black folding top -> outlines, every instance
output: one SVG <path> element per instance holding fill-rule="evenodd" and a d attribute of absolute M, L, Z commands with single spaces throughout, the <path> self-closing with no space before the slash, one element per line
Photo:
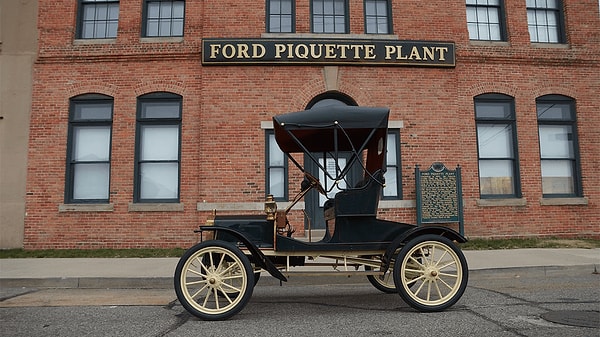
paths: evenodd
<path fill-rule="evenodd" d="M 360 148 L 366 144 L 375 133 L 387 132 L 389 109 L 378 107 L 364 107 L 333 105 L 274 116 L 273 121 L 276 141 L 282 150 L 287 153 L 302 152 L 321 152 L 338 150 L 343 151 L 349 151 Z"/>

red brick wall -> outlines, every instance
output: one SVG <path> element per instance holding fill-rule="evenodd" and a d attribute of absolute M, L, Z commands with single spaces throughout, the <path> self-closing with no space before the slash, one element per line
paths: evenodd
<path fill-rule="evenodd" d="M 140 39 L 141 1 L 121 1 L 118 36 L 113 43 L 75 43 L 76 1 L 65 0 L 39 1 L 39 58 L 35 68 L 31 122 L 25 234 L 25 248 L 84 248 L 187 247 L 198 238 L 191 231 L 206 219 L 207 213 L 195 211 L 197 202 L 261 202 L 264 197 L 264 133 L 259 124 L 280 113 L 304 109 L 311 99 L 326 91 L 322 66 L 200 66 L 200 47 L 202 37 L 260 38 L 265 29 L 265 1 L 187 1 L 185 35 L 181 42 L 150 42 Z M 428 167 L 434 161 L 443 161 L 449 169 L 461 164 L 463 176 L 465 233 L 471 237 L 538 236 L 600 236 L 600 184 L 597 176 L 600 165 L 600 117 L 600 75 L 600 22 L 596 0 L 564 0 L 569 47 L 549 48 L 530 45 L 524 1 L 506 0 L 508 43 L 485 44 L 469 43 L 464 3 L 443 1 L 418 2 L 393 0 L 393 30 L 400 40 L 435 40 L 456 42 L 456 68 L 338 66 L 338 90 L 356 100 L 359 105 L 390 106 L 393 120 L 403 121 L 401 147 L 404 200 L 415 200 L 414 166 Z M 155 91 L 169 91 L 183 96 L 183 126 L 181 160 L 181 212 L 128 212 L 133 196 L 136 96 Z M 114 212 L 58 212 L 64 200 L 65 168 L 69 98 L 83 93 L 100 93 L 114 97 L 110 199 Z M 476 204 L 479 197 L 477 148 L 472 97 L 493 91 L 515 97 L 521 183 L 525 206 L 482 207 Z M 573 206 L 541 206 L 541 178 L 535 107 L 536 96 L 561 93 L 576 100 L 584 195 L 589 204 Z M 309 1 L 296 0 L 297 33 L 310 33 Z M 361 34 L 364 30 L 362 1 L 350 0 L 351 34 Z M 381 209 L 382 218 L 415 223 L 415 208 Z M 290 193 L 296 190 L 300 179 L 291 164 Z M 302 232 L 301 214 L 295 213 L 294 222 Z"/>

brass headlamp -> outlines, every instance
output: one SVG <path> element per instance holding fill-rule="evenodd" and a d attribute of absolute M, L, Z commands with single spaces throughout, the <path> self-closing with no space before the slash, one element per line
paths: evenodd
<path fill-rule="evenodd" d="M 275 220 L 276 216 L 277 209 L 277 205 L 274 199 L 273 195 L 269 194 L 266 198 L 265 204 L 264 206 L 264 210 L 267 216 L 267 220 Z"/>

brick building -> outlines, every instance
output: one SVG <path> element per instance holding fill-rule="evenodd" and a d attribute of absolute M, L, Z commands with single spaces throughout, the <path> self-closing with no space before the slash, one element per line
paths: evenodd
<path fill-rule="evenodd" d="M 600 237 L 600 183 L 596 171 L 600 164 L 600 14 L 596 0 L 474 0 L 458 1 L 344 0 L 187 1 L 39 0 L 39 55 L 35 63 L 28 160 L 24 248 L 98 248 L 187 247 L 198 239 L 192 232 L 214 208 L 222 212 L 261 212 L 265 195 L 271 193 L 284 205 L 299 188 L 300 176 L 273 146 L 271 116 L 327 104 L 382 106 L 391 108 L 386 184 L 380 205 L 380 218 L 415 223 L 415 164 L 425 168 L 435 162 L 462 169 L 465 235 L 472 237 Z M 311 195 L 302 204 L 310 214 L 318 214 L 320 198 Z M 305 224 L 300 210 L 295 211 L 297 235 L 304 235 Z"/>

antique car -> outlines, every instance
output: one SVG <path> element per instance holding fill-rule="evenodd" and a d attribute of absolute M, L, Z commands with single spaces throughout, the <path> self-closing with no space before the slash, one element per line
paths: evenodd
<path fill-rule="evenodd" d="M 246 306 L 261 273 L 267 273 L 284 282 L 292 275 L 323 275 L 322 266 L 330 266 L 333 275 L 363 275 L 380 291 L 397 294 L 414 309 L 424 312 L 442 311 L 456 303 L 464 293 L 468 279 L 468 269 L 466 259 L 457 244 L 466 242 L 466 238 L 450 228 L 433 225 L 421 226 L 378 219 L 378 206 L 384 184 L 384 177 L 389 109 L 376 107 L 328 106 L 273 116 L 274 139 L 286 157 L 304 174 L 298 193 L 285 209 L 279 209 L 272 196 L 267 196 L 263 213 L 255 215 L 220 215 L 217 209 L 196 232 L 200 232 L 201 241 L 186 251 L 177 264 L 174 277 L 174 287 L 178 300 L 187 311 L 203 320 L 225 320 L 238 313 Z M 306 222 L 323 221 L 325 230 L 322 238 L 316 240 L 294 237 L 289 215 L 292 208 L 311 191 L 317 191 L 323 200 L 322 214 Z M 363 178 L 352 185 L 348 179 L 349 172 L 359 167 Z M 312 174 L 305 168 L 309 162 L 320 174 Z M 319 266 L 318 274 L 311 266 Z M 305 158 L 302 163 L 298 160 L 301 156 Z"/>

